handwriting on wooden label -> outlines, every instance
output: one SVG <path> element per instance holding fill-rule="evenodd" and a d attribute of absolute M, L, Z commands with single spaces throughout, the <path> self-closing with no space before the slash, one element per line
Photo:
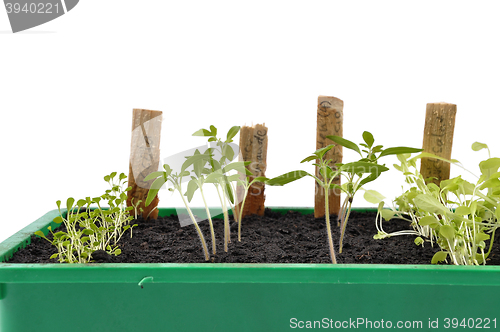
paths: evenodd
<path fill-rule="evenodd" d="M 325 136 L 335 135 L 338 136 L 343 136 L 343 112 L 342 108 L 342 104 L 334 106 L 329 100 L 323 100 L 318 104 L 317 131 L 317 141 L 316 148 L 319 149 L 334 143 Z M 343 157 L 341 145 L 336 145 L 334 148 L 327 152 L 325 159 L 332 159 L 332 167 L 335 168 L 334 164 L 341 162 Z M 338 181 L 337 177 L 334 181 Z"/>
<path fill-rule="evenodd" d="M 451 159 L 451 154 L 456 111 L 456 105 L 443 103 L 431 103 L 427 105 L 424 133 L 423 146 L 424 151 L 431 153 L 446 159 Z M 434 183 L 438 184 L 442 180 L 448 179 L 450 174 L 450 167 L 449 163 L 433 158 L 423 158 L 421 165 L 421 174 L 426 179 L 432 177 Z"/>
<path fill-rule="evenodd" d="M 335 143 L 326 137 L 332 135 L 343 137 L 343 101 L 335 97 L 321 96 L 318 98 L 317 113 L 317 127 L 316 150 L 330 145 Z M 321 217 L 325 215 L 325 193 L 318 183 L 315 182 L 315 217 Z M 342 163 L 342 146 L 336 145 L 328 151 L 324 157 L 327 160 L 331 159 L 330 166 L 335 169 L 335 163 Z M 329 213 L 333 213 L 338 214 L 340 207 L 340 191 L 336 190 L 328 190 L 329 200 Z M 334 180 L 334 184 L 340 184 L 340 178 L 338 175 Z M 320 176 L 319 169 L 316 167 L 316 176 Z"/>
<path fill-rule="evenodd" d="M 240 131 L 240 138 L 241 160 L 252 162 L 247 167 L 252 174 L 249 179 L 251 182 L 255 177 L 264 176 L 267 166 L 267 160 L 268 128 L 264 125 L 258 124 L 252 127 L 243 126 Z M 264 184 L 260 182 L 255 182 L 249 189 L 243 213 L 243 216 L 254 214 L 263 215 L 264 211 L 264 205 L 265 197 L 264 192 L 265 188 Z M 241 202 L 243 195 L 242 189 L 240 186 L 238 193 L 238 200 Z"/>

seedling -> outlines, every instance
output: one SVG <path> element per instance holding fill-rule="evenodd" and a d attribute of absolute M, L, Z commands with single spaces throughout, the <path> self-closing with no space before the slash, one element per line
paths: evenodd
<path fill-rule="evenodd" d="M 202 128 L 192 135 L 208 137 L 208 142 L 212 145 L 202 154 L 199 150 L 195 150 L 193 156 L 188 156 L 179 173 L 173 174 L 170 166 L 164 165 L 165 171 L 154 172 L 147 176 L 146 180 L 156 179 L 151 186 L 146 203 L 147 207 L 164 184 L 169 180 L 173 185 L 175 190 L 181 193 L 182 199 L 197 230 L 205 250 L 206 246 L 200 229 L 188 205 L 195 193 L 199 189 L 204 203 L 209 223 L 212 241 L 212 253 L 216 255 L 216 243 L 212 217 L 205 198 L 204 186 L 207 182 L 214 184 L 219 198 L 224 217 L 224 249 L 227 253 L 230 240 L 230 232 L 228 208 L 232 209 L 235 220 L 238 224 L 238 240 L 241 241 L 241 221 L 242 211 L 249 186 L 258 181 L 266 181 L 265 177 L 258 177 L 249 182 L 247 176 L 252 174 L 245 168 L 250 162 L 231 162 L 236 154 L 230 144 L 235 135 L 239 132 L 240 127 L 234 126 L 229 130 L 224 141 L 217 137 L 217 128 L 212 125 L 209 130 Z M 240 211 L 238 210 L 234 195 L 236 191 L 234 183 L 237 183 L 244 187 L 245 192 Z M 182 177 L 191 177 L 184 195 L 182 195 Z M 187 169 L 192 165 L 193 167 L 191 174 Z M 233 171 L 237 171 L 237 174 L 229 174 Z M 239 178 L 241 173 L 244 178 Z M 204 254 L 208 257 L 208 251 Z"/>
<path fill-rule="evenodd" d="M 77 263 L 85 263 L 90 262 L 92 253 L 97 250 L 104 250 L 113 255 L 119 255 L 122 251 L 118 248 L 117 243 L 126 231 L 130 229 L 132 238 L 132 228 L 138 225 L 129 225 L 133 217 L 129 215 L 129 211 L 134 210 L 137 216 L 137 207 L 140 201 L 129 207 L 125 206 L 127 198 L 126 191 L 130 191 L 131 187 L 124 189 L 126 176 L 123 172 L 117 177 L 119 182 L 115 183 L 117 172 L 112 173 L 103 178 L 111 187 L 100 197 L 80 199 L 75 203 L 75 199 L 70 197 L 66 202 L 67 213 L 65 217 L 61 207 L 61 201 L 57 201 L 60 216 L 53 219 L 57 223 L 64 223 L 66 227 L 66 232 L 61 231 L 54 233 L 50 227 L 48 228 L 54 237 L 50 241 L 41 230 L 34 233 L 57 247 L 58 252 L 54 254 L 49 258 L 58 258 L 58 262 Z M 108 210 L 100 206 L 101 200 L 106 200 L 109 206 Z M 91 204 L 96 204 L 98 208 L 92 209 Z"/>
<path fill-rule="evenodd" d="M 259 182 L 266 183 L 269 179 L 265 177 L 256 177 L 249 181 L 249 175 L 253 175 L 247 169 L 246 171 L 247 173 L 242 177 L 244 178 L 238 177 L 237 182 L 243 189 L 243 195 L 240 208 L 239 206 L 239 211 L 235 211 L 238 213 L 238 241 L 241 242 L 241 227 L 244 208 L 250 187 L 255 183 Z M 235 188 L 232 189 L 236 192 Z"/>
<path fill-rule="evenodd" d="M 143 180 L 146 181 L 155 179 L 149 190 L 145 205 L 148 206 L 152 201 L 158 192 L 165 183 L 170 182 L 174 187 L 168 190 L 178 191 L 181 197 L 191 219 L 194 224 L 202 245 L 205 258 L 208 262 L 210 256 L 207 247 L 203 234 L 187 202 L 182 189 L 182 178 L 190 175 L 190 172 L 186 170 L 192 164 L 200 160 L 208 160 L 211 156 L 204 154 L 195 154 L 187 159 L 182 166 L 180 172 L 174 174 L 169 164 L 164 164 L 163 167 L 165 171 L 159 171 L 151 173 Z"/>
<path fill-rule="evenodd" d="M 498 206 L 500 202 L 500 174 L 498 170 L 500 166 L 500 158 L 489 158 L 479 163 L 481 175 L 474 184 L 465 180 L 460 176 L 441 182 L 439 187 L 431 182 L 427 183 L 416 167 L 416 161 L 424 157 L 433 158 L 452 163 L 463 168 L 456 160 L 448 160 L 427 153 L 423 153 L 410 159 L 408 155 L 397 156 L 401 165 L 393 165 L 405 175 L 405 181 L 412 187 L 394 200 L 397 207 L 391 210 L 383 209 L 384 203 L 380 202 L 377 220 L 378 234 L 373 237 L 379 239 L 399 235 L 417 235 L 415 243 L 423 246 L 425 242 L 436 243 L 440 246 L 441 251 L 437 252 L 432 259 L 431 263 L 435 264 L 450 259 L 454 265 L 473 265 L 486 264 L 486 260 L 492 249 L 495 230 L 499 227 L 500 213 Z M 389 234 L 384 231 L 382 226 L 383 220 L 389 220 L 395 218 L 409 221 L 413 229 Z M 488 148 L 486 144 L 476 142 L 472 146 L 473 151 L 477 151 Z M 485 242 L 490 239 L 488 251 Z"/>
<path fill-rule="evenodd" d="M 187 196 L 188 202 L 191 202 L 195 191 L 199 189 L 201 194 L 207 215 L 209 223 L 212 241 L 212 251 L 215 256 L 216 252 L 216 245 L 215 236 L 211 214 L 206 201 L 203 189 L 204 183 L 205 185 L 207 178 L 203 175 L 209 173 L 209 170 L 205 166 L 207 163 L 207 159 L 197 159 L 193 164 L 193 168 L 192 173 L 196 176 L 191 176 L 191 179 L 188 184 L 187 189 L 185 196 Z M 193 156 L 200 155 L 200 151 L 196 150 Z M 204 152 L 206 154 L 210 151 L 208 150 Z"/>
<path fill-rule="evenodd" d="M 230 233 L 228 207 L 232 209 L 235 220 L 238 224 L 238 239 L 241 240 L 241 212 L 237 212 L 235 198 L 235 191 L 230 182 L 239 181 L 239 175 L 235 174 L 229 175 L 229 172 L 235 170 L 246 176 L 252 174 L 245 168 L 250 162 L 230 162 L 234 159 L 235 153 L 230 144 L 233 140 L 234 136 L 239 132 L 240 126 L 234 126 L 230 128 L 224 141 L 217 137 L 217 128 L 212 125 L 209 130 L 205 129 L 201 129 L 195 132 L 192 136 L 199 136 L 208 137 L 208 143 L 215 142 L 215 147 L 208 150 L 214 153 L 209 161 L 210 168 L 207 170 L 209 174 L 207 177 L 206 182 L 214 183 L 219 197 L 224 217 L 224 250 L 228 252 L 228 243 L 230 243 Z"/>
<path fill-rule="evenodd" d="M 419 152 L 421 149 L 410 148 L 406 147 L 396 147 L 384 149 L 381 145 L 373 146 L 374 142 L 372 134 L 365 131 L 363 134 L 364 143 L 359 144 L 366 149 L 361 150 L 357 144 L 338 136 L 326 136 L 337 144 L 355 151 L 362 157 L 359 160 L 352 163 L 331 165 L 331 160 L 324 159 L 327 152 L 335 146 L 334 144 L 329 145 L 316 151 L 310 156 L 301 161 L 301 163 L 316 160 L 315 166 L 319 168 L 319 176 L 312 175 L 304 171 L 296 171 L 290 172 L 267 181 L 266 183 L 270 185 L 283 185 L 299 179 L 305 176 L 313 177 L 323 190 L 325 195 L 325 210 L 329 212 L 328 190 L 333 189 L 337 189 L 346 194 L 346 197 L 339 212 L 338 221 L 340 221 L 341 232 L 339 248 L 339 253 L 342 253 L 342 244 L 354 197 L 356 193 L 366 184 L 375 180 L 384 172 L 389 169 L 383 165 L 378 164 L 378 160 L 384 156 L 405 153 Z M 331 260 L 335 264 L 336 260 L 331 232 L 330 219 L 328 212 L 325 215 Z M 365 199 L 371 202 L 378 202 L 383 196 L 373 190 L 369 190 L 365 192 Z M 332 182 L 339 176 L 343 176 L 348 181 L 340 186 Z"/>
<path fill-rule="evenodd" d="M 211 183 L 216 186 L 221 206 L 224 210 L 224 199 L 220 194 L 219 187 L 222 187 L 223 182 L 233 183 L 239 177 L 238 174 L 228 175 L 227 173 L 232 170 L 237 170 L 244 171 L 246 162 L 235 162 L 225 166 L 223 169 L 214 169 L 212 165 L 216 164 L 207 162 L 213 160 L 213 156 L 214 148 L 209 148 L 203 154 L 211 156 L 206 159 L 199 159 L 194 162 L 192 172 L 194 175 L 189 182 L 185 196 L 187 196 L 189 203 L 191 201 L 195 192 L 199 189 L 202 197 L 209 222 L 212 238 L 212 250 L 215 255 L 216 253 L 216 247 L 215 236 L 213 228 L 213 224 L 210 211 L 208 207 L 203 189 L 203 185 L 206 183 Z M 193 155 L 200 155 L 200 153 L 197 149 Z M 233 187 L 231 192 L 235 192 Z M 206 167 L 208 163 L 209 167 Z"/>

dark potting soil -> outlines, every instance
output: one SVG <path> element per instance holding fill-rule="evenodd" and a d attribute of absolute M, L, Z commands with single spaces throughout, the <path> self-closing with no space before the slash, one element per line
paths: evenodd
<path fill-rule="evenodd" d="M 237 241 L 237 223 L 231 222 L 231 241 L 228 252 L 224 252 L 223 235 L 223 219 L 213 219 L 217 244 L 217 255 L 211 255 L 211 263 L 331 263 L 324 217 L 316 219 L 312 216 L 290 211 L 283 215 L 266 208 L 264 217 L 250 216 L 244 218 L 242 225 L 242 242 Z M 205 262 L 201 244 L 194 226 L 180 227 L 178 216 L 171 216 L 148 221 L 140 220 L 134 221 L 139 225 L 133 229 L 133 237 L 130 239 L 130 230 L 125 233 L 119 244 L 122 253 L 118 256 L 111 256 L 103 252 L 94 252 L 93 257 L 96 262 L 131 263 L 201 263 Z M 345 235 L 343 253 L 338 253 L 340 229 L 337 225 L 336 217 L 332 215 L 332 229 L 336 255 L 338 263 L 371 264 L 429 264 L 435 252 L 439 250 L 438 246 L 431 247 L 430 243 L 425 243 L 424 248 L 413 243 L 415 236 L 407 235 L 378 240 L 373 239 L 373 235 L 377 233 L 375 225 L 375 213 L 365 213 L 353 211 L 350 216 Z M 56 263 L 55 259 L 48 259 L 57 250 L 47 241 L 32 235 L 31 244 L 14 254 L 9 263 Z M 401 220 L 384 221 L 384 230 L 389 233 L 400 230 L 409 229 L 409 223 Z M 207 220 L 199 223 L 211 253 L 212 247 L 210 233 Z M 494 248 L 489 258 L 488 265 L 500 265 L 500 250 Z"/>

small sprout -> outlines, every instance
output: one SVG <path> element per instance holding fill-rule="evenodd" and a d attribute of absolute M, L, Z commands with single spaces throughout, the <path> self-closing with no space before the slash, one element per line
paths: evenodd
<path fill-rule="evenodd" d="M 437 264 L 437 263 L 445 261 L 448 255 L 448 253 L 444 251 L 439 251 L 435 253 L 431 261 L 432 264 Z"/>
<path fill-rule="evenodd" d="M 424 243 L 424 240 L 420 237 L 416 237 L 414 241 L 414 243 L 418 246 L 422 245 L 423 247 Z"/>
<path fill-rule="evenodd" d="M 74 263 L 86 263 L 90 262 L 92 252 L 107 250 L 110 254 L 119 255 L 122 251 L 115 246 L 126 230 L 130 229 L 132 234 L 132 228 L 138 225 L 128 225 L 133 218 L 129 214 L 130 209 L 126 207 L 125 190 L 125 182 L 126 176 L 123 172 L 116 178 L 117 172 L 105 176 L 104 180 L 109 183 L 111 189 L 106 190 L 103 196 L 92 198 L 88 197 L 76 201 L 71 197 L 67 199 L 66 204 L 67 210 L 65 214 L 61 209 L 61 201 L 56 202 L 60 215 L 53 220 L 59 224 L 64 223 L 67 232 L 59 231 L 54 233 L 50 227 L 47 228 L 52 235 L 51 241 L 41 231 L 37 231 L 35 235 L 42 237 L 57 247 L 58 252 L 52 255 L 50 259 L 57 258 L 59 262 Z M 110 208 L 106 210 L 101 208 L 100 201 L 107 201 Z M 91 204 L 97 204 L 97 208 L 90 209 Z"/>

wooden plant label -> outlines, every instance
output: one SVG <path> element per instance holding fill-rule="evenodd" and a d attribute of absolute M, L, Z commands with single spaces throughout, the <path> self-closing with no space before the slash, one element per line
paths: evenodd
<path fill-rule="evenodd" d="M 142 201 L 138 206 L 138 215 L 142 215 L 145 219 L 156 219 L 158 215 L 157 207 L 159 200 L 156 196 L 151 204 L 145 208 L 145 203 L 150 186 L 154 180 L 146 182 L 143 179 L 149 174 L 158 170 L 160 155 L 160 139 L 162 116 L 162 112 L 142 109 L 134 109 L 133 112 L 131 148 L 129 170 L 128 185 L 132 187 L 132 190 L 128 191 L 127 206 L 132 206 L 132 199 L 134 204 L 140 200 Z M 140 214 L 140 208 L 144 209 Z M 133 210 L 129 212 L 133 215 Z"/>
<path fill-rule="evenodd" d="M 457 105 L 441 102 L 443 103 L 428 103 L 426 109 L 425 126 L 424 128 L 423 147 L 424 152 L 431 153 L 446 159 L 451 159 L 452 146 Z M 437 178 L 431 181 L 438 185 L 443 180 L 449 179 L 450 173 L 450 164 L 446 162 L 433 158 L 422 158 L 420 171 L 424 179 L 431 177 Z"/>
<path fill-rule="evenodd" d="M 264 176 L 267 165 L 268 128 L 263 124 L 257 124 L 252 127 L 244 126 L 240 128 L 240 161 L 251 161 L 251 164 L 247 166 L 248 170 L 254 174 L 249 179 L 251 182 L 255 177 Z M 265 187 L 264 183 L 256 182 L 249 189 L 243 211 L 242 216 L 250 215 L 254 214 L 264 216 L 264 207 L 265 197 L 264 193 Z M 238 192 L 238 201 L 241 202 L 244 194 L 240 185 Z M 241 203 L 237 205 L 239 210 Z"/>
<path fill-rule="evenodd" d="M 317 131 L 316 150 L 334 143 L 325 137 L 330 135 L 343 136 L 343 101 L 335 97 L 323 96 L 319 96 L 317 110 Z M 314 214 L 315 218 L 325 217 L 325 198 L 324 191 L 315 181 L 315 203 Z M 329 213 L 338 215 L 340 208 L 340 190 L 329 190 Z M 332 164 L 342 163 L 342 146 L 336 145 L 333 149 L 329 150 L 325 156 L 325 159 L 332 159 Z M 340 185 L 340 177 L 333 182 Z M 316 169 L 316 176 L 320 176 L 318 167 Z"/>

